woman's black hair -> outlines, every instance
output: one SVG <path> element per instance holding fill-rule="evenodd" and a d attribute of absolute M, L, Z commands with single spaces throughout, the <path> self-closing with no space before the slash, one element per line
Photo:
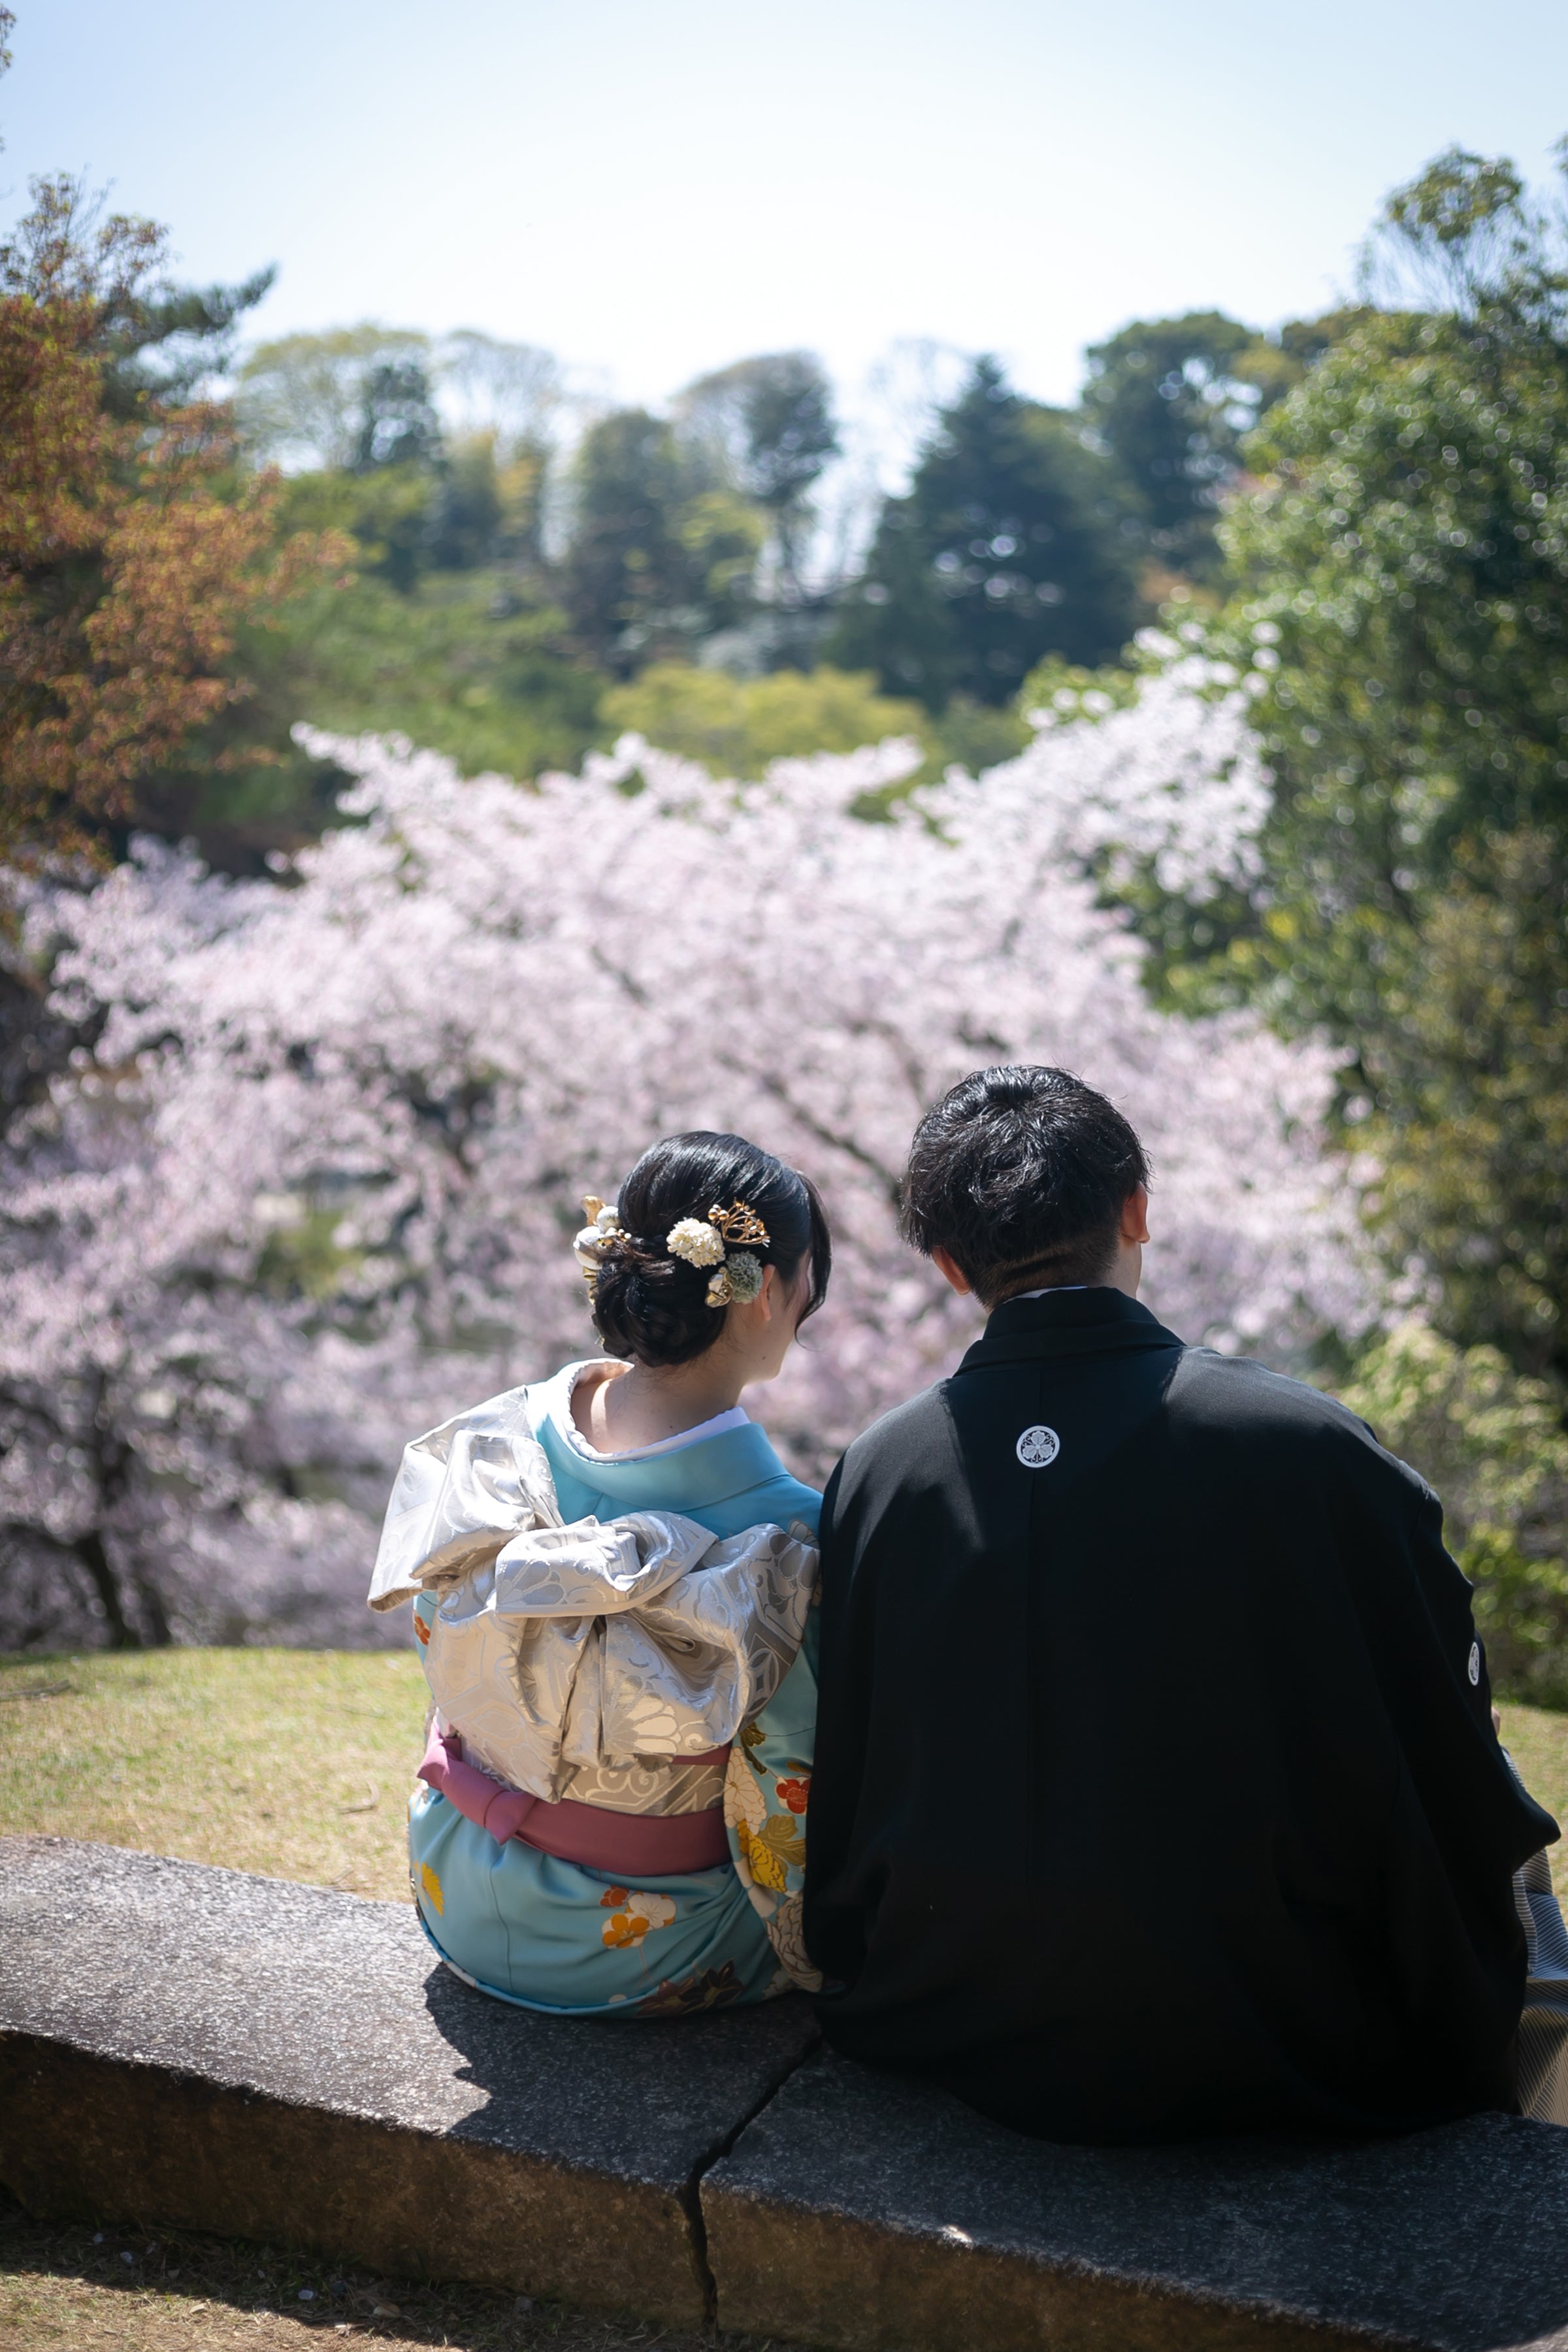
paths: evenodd
<path fill-rule="evenodd" d="M 664 1139 L 643 1154 L 625 1181 L 616 1203 L 623 1231 L 602 1252 L 593 1301 L 593 1319 L 609 1353 L 651 1366 L 674 1366 L 698 1358 L 721 1336 L 726 1316 L 706 1302 L 711 1268 L 695 1266 L 668 1251 L 666 1235 L 682 1219 L 707 1220 L 710 1209 L 743 1202 L 766 1228 L 768 1242 L 743 1244 L 763 1264 L 774 1264 L 786 1286 L 793 1287 L 804 1265 L 808 1268 L 808 1292 L 801 1321 L 817 1310 L 826 1295 L 832 1255 L 829 1227 L 819 1195 L 809 1179 L 738 1135 L 696 1130 Z"/>

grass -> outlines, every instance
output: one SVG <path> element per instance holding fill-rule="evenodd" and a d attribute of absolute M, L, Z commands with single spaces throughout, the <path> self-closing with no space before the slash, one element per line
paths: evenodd
<path fill-rule="evenodd" d="M 155 2242 L 120 2228 L 35 2221 L 0 2194 L 0 2352 L 222 2352 L 241 2344 L 250 2352 L 304 2352 L 310 2339 L 322 2337 L 334 2346 L 360 2337 L 393 2352 L 441 2345 L 455 2352 L 748 2352 L 747 2340 L 724 2334 L 666 2331 L 652 2324 L 584 2314 L 563 2305 L 487 2289 L 412 2283 L 341 2268 L 308 2255 L 184 2231 L 164 2231 Z"/>
<path fill-rule="evenodd" d="M 407 1900 L 405 1803 L 422 1746 L 426 1690 L 415 1654 L 248 1649 L 168 1651 L 51 1658 L 0 1656 L 0 1834 L 35 1831 L 78 1837 L 391 1899 Z M 1568 1827 L 1568 1716 L 1511 1704 L 1503 1707 L 1503 1737 L 1531 1791 Z M 1568 1855 L 1558 1865 L 1559 1886 L 1568 1885 Z"/>
<path fill-rule="evenodd" d="M 385 1898 L 406 1900 L 405 1801 L 422 1748 L 426 1689 L 414 1654 L 191 1649 L 55 1658 L 0 1658 L 0 1833 L 49 1832 Z"/>
<path fill-rule="evenodd" d="M 384 1899 L 408 1900 L 405 1843 L 405 1801 L 420 1751 L 426 1689 L 414 1654 L 244 1649 L 99 1654 L 66 1658 L 0 1657 L 0 1833 L 47 1832 L 323 1885 Z M 1568 1716 L 1511 1704 L 1503 1707 L 1503 1737 L 1531 1793 L 1568 1827 Z M 1554 1849 L 1559 1891 L 1568 1885 L 1568 1854 Z"/>
<path fill-rule="evenodd" d="M 1515 1704 L 1502 1704 L 1502 1739 L 1531 1793 L 1557 1819 L 1568 1842 L 1568 1715 Z M 1559 1895 L 1568 1901 L 1568 1843 L 1552 1848 L 1554 1885 Z"/>

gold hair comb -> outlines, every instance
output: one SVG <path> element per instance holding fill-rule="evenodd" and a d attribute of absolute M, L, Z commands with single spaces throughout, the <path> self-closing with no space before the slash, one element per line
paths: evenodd
<path fill-rule="evenodd" d="M 708 1220 L 720 1233 L 727 1246 L 742 1246 L 752 1244 L 769 1244 L 770 1236 L 763 1223 L 749 1205 L 738 1200 L 727 1210 L 716 1204 L 708 1211 Z"/>

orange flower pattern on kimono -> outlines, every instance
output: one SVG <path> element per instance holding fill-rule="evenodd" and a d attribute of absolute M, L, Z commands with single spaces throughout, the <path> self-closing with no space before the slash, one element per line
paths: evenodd
<path fill-rule="evenodd" d="M 602 1941 L 609 1949 L 639 1947 L 648 1935 L 670 1925 L 677 1916 L 677 1902 L 666 1895 L 646 1893 L 631 1893 L 622 1888 L 611 1888 L 600 1897 L 601 1906 L 612 1913 L 602 1928 Z"/>
<path fill-rule="evenodd" d="M 725 1781 L 725 1820 L 737 1874 L 763 1923 L 780 1964 L 780 1989 L 818 1990 L 822 1981 L 805 1952 L 801 1926 L 801 1901 L 806 1855 L 805 1816 L 811 1780 L 816 1696 L 814 1622 L 800 1656 L 763 1717 L 745 1727 L 731 1748 Z"/>

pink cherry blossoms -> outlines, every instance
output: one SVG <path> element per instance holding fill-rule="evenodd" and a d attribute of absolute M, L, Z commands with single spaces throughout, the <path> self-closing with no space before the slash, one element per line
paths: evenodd
<path fill-rule="evenodd" d="M 1111 1093 L 1144 1134 L 1156 1170 L 1146 1297 L 1184 1336 L 1288 1361 L 1325 1328 L 1360 1328 L 1370 1315 L 1352 1191 L 1321 1142 L 1331 1063 L 1237 1015 L 1194 1024 L 1154 1011 L 1139 985 L 1140 948 L 1081 878 L 1085 858 L 1108 852 L 1152 860 L 1173 885 L 1242 878 L 1267 793 L 1237 693 L 1167 673 L 1124 712 L 1043 730 L 1030 751 L 977 782 L 955 773 L 876 824 L 853 812 L 915 763 L 906 743 L 777 763 L 763 783 L 736 786 L 630 738 L 573 778 L 461 780 L 448 761 L 400 741 L 310 740 L 353 775 L 344 824 L 279 883 L 227 883 L 153 845 L 89 890 L 20 885 L 26 953 L 80 1042 L 43 1095 L 12 1122 L 0 1231 L 0 1508 L 14 1640 L 375 1638 L 360 1604 L 381 1506 L 403 1440 L 460 1405 L 595 1348 L 571 1244 L 584 1192 L 609 1196 L 648 1139 L 691 1125 L 738 1129 L 813 1173 L 826 1192 L 837 1245 L 832 1295 L 775 1389 L 751 1400 L 796 1467 L 819 1479 L 852 1432 L 949 1365 L 978 1321 L 895 1236 L 895 1190 L 918 1112 L 966 1068 L 1011 1058 L 1062 1063 Z"/>

